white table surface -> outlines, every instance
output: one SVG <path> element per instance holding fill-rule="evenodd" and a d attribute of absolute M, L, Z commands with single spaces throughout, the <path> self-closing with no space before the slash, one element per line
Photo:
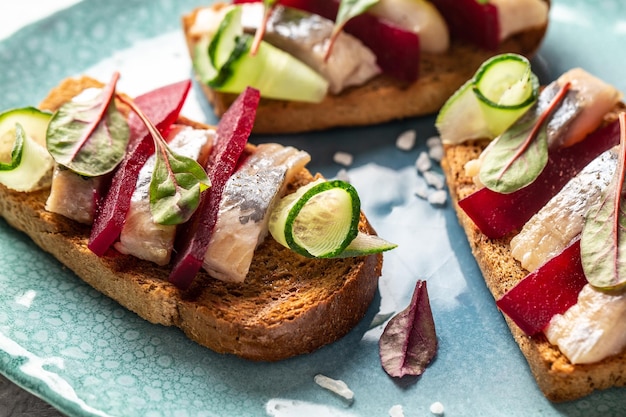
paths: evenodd
<path fill-rule="evenodd" d="M 21 28 L 58 11 L 78 3 L 81 0 L 25 0 L 11 1 L 9 6 L 9 0 L 3 0 L 0 10 L 0 41 L 10 36 Z M 63 415 L 50 405 L 19 387 L 0 374 L 0 417 L 62 417 Z"/>

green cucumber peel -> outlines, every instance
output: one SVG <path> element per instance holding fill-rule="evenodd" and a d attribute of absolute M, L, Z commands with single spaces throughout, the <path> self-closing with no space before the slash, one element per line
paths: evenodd
<path fill-rule="evenodd" d="M 620 113 L 619 118 L 621 132 L 620 136 L 619 157 L 618 164 L 611 182 L 598 201 L 586 214 L 581 235 L 580 246 L 582 266 L 588 283 L 599 290 L 608 291 L 622 290 L 626 285 L 626 215 L 625 211 L 626 203 L 626 117 L 625 113 Z"/>
<path fill-rule="evenodd" d="M 505 194 L 514 192 L 532 183 L 542 172 L 548 161 L 548 141 L 547 126 L 550 116 L 559 106 L 569 90 L 570 85 L 566 84 L 559 91 L 544 111 L 535 111 L 538 107 L 536 102 L 532 111 L 527 112 L 499 137 L 486 149 L 479 174 L 479 179 L 485 186 L 493 191 Z"/>
<path fill-rule="evenodd" d="M 9 171 L 13 170 L 20 165 L 22 158 L 24 147 L 24 143 L 26 139 L 26 134 L 20 123 L 16 123 L 15 128 L 15 136 L 14 143 L 11 150 L 10 158 L 10 162 L 6 163 L 0 162 L 0 171 Z"/>
<path fill-rule="evenodd" d="M 104 175 L 114 170 L 124 157 L 129 139 L 129 128 L 125 118 L 117 109 L 114 99 L 116 84 L 120 74 L 115 72 L 110 83 L 106 86 L 94 97 L 81 101 L 72 100 L 62 105 L 57 112 L 53 115 L 48 127 L 46 138 L 48 150 L 57 163 L 83 176 L 92 177 Z"/>
<path fill-rule="evenodd" d="M 199 205 L 201 193 L 210 187 L 210 180 L 204 170 L 196 160 L 176 153 L 171 150 L 157 129 L 133 102 L 120 96 L 119 99 L 130 107 L 144 123 L 152 136 L 155 148 L 155 164 L 149 188 L 150 208 L 154 222 L 158 224 L 169 225 L 181 224 L 188 221 Z"/>

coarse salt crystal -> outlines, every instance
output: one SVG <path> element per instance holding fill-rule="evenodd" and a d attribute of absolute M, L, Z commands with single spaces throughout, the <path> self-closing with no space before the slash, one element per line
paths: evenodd
<path fill-rule="evenodd" d="M 437 146 L 434 146 L 430 147 L 428 153 L 429 157 L 438 162 L 442 160 L 444 152 L 442 144 Z"/>
<path fill-rule="evenodd" d="M 421 198 L 427 201 L 429 192 L 427 184 L 425 182 L 421 182 L 415 187 L 414 192 L 414 194 L 420 198 Z"/>
<path fill-rule="evenodd" d="M 426 152 L 422 151 L 419 155 L 415 163 L 415 165 L 418 171 L 423 173 L 431 169 L 432 168 L 432 164 L 428 155 Z"/>
<path fill-rule="evenodd" d="M 350 183 L 350 178 L 347 170 L 342 168 L 342 169 L 339 170 L 336 175 L 336 179 L 346 182 Z"/>
<path fill-rule="evenodd" d="M 395 405 L 391 407 L 389 411 L 389 416 L 392 417 L 404 417 L 404 414 L 403 409 L 401 405 Z"/>
<path fill-rule="evenodd" d="M 444 414 L 444 407 L 442 403 L 440 402 L 435 402 L 431 404 L 430 408 L 430 412 L 435 415 L 440 416 Z"/>
<path fill-rule="evenodd" d="M 443 188 L 445 184 L 445 179 L 443 175 L 433 171 L 425 171 L 427 172 L 423 172 L 423 174 L 424 178 L 429 185 L 439 190 L 443 189 Z"/>
<path fill-rule="evenodd" d="M 407 130 L 399 135 L 396 140 L 396 148 L 406 151 L 410 150 L 414 147 L 416 139 L 416 130 Z"/>
<path fill-rule="evenodd" d="M 345 382 L 341 380 L 336 380 L 321 374 L 314 375 L 314 381 L 320 386 L 350 401 L 354 400 L 354 393 L 349 388 Z"/>
<path fill-rule="evenodd" d="M 336 163 L 346 166 L 350 166 L 353 162 L 353 155 L 349 153 L 340 151 L 339 151 L 334 154 L 333 159 Z"/>
<path fill-rule="evenodd" d="M 428 202 L 434 205 L 443 205 L 446 203 L 447 199 L 447 194 L 445 190 L 438 190 L 433 192 L 428 195 Z"/>
<path fill-rule="evenodd" d="M 432 136 L 427 139 L 426 142 L 427 147 L 430 148 L 437 146 L 441 146 L 442 144 L 441 138 L 438 136 Z"/>

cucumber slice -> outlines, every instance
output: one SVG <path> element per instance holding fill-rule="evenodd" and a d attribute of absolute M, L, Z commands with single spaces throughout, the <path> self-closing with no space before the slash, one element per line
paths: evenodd
<path fill-rule="evenodd" d="M 281 199 L 270 216 L 269 229 L 275 240 L 285 246 L 306 257 L 327 258 L 368 255 L 392 249 L 396 246 L 380 238 L 359 232 L 358 228 L 360 216 L 360 200 L 354 187 L 343 181 L 328 181 L 318 180 Z"/>
<path fill-rule="evenodd" d="M 457 144 L 466 140 L 482 138 L 492 139 L 504 132 L 509 126 L 530 108 L 537 99 L 539 87 L 538 77 L 531 71 L 529 60 L 520 55 L 508 53 L 495 56 L 483 63 L 474 76 L 455 92 L 442 107 L 436 119 L 436 126 L 444 144 Z"/>
<path fill-rule="evenodd" d="M 42 188 L 50 184 L 52 169 L 55 163 L 45 147 L 47 127 L 52 115 L 32 107 L 23 108 L 10 110 L 0 114 L 0 183 L 17 191 L 31 191 Z"/>
<path fill-rule="evenodd" d="M 262 97 L 282 100 L 312 102 L 320 102 L 326 96 L 329 84 L 327 80 L 311 68 L 291 55 L 265 42 L 260 43 L 257 53 L 253 56 L 249 54 L 253 39 L 252 35 L 244 34 L 241 22 L 242 6 L 235 6 L 226 13 L 213 38 L 204 37 L 194 45 L 193 65 L 199 79 L 213 89 L 220 92 L 238 94 L 248 86 L 258 89 Z"/>
<path fill-rule="evenodd" d="M 503 132 L 528 109 L 537 100 L 539 87 L 538 77 L 532 73 L 530 63 L 525 57 L 515 54 L 501 54 L 484 63 L 477 72 L 474 78 L 473 90 L 477 97 L 490 131 L 496 136 Z"/>

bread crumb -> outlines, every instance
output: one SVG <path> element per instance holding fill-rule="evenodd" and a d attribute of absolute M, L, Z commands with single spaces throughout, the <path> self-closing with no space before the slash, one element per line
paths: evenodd
<path fill-rule="evenodd" d="M 437 402 L 432 403 L 430 407 L 430 412 L 435 415 L 440 416 L 442 416 L 444 413 L 444 407 L 442 403 L 437 401 Z"/>
<path fill-rule="evenodd" d="M 333 158 L 334 162 L 339 164 L 341 165 L 348 166 L 352 165 L 353 161 L 353 155 L 349 153 L 340 151 L 339 151 L 334 154 Z"/>
<path fill-rule="evenodd" d="M 349 401 L 352 401 L 354 398 L 354 393 L 349 388 L 345 382 L 341 380 L 336 380 L 321 374 L 314 375 L 314 381 L 320 386 L 344 398 Z"/>
<path fill-rule="evenodd" d="M 399 135 L 396 140 L 396 148 L 406 151 L 413 149 L 416 139 L 416 130 L 407 130 Z"/>
<path fill-rule="evenodd" d="M 391 407 L 389 411 L 389 416 L 392 417 L 404 417 L 403 407 L 400 405 L 395 405 Z"/>

